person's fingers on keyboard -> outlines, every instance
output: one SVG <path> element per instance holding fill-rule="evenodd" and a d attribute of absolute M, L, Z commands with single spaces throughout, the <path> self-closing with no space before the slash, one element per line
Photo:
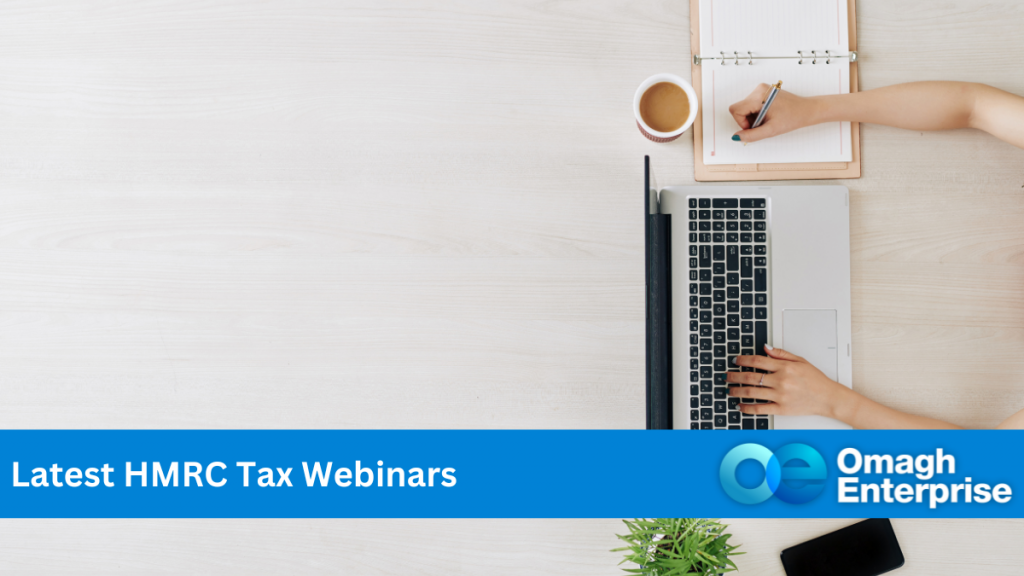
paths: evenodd
<path fill-rule="evenodd" d="M 763 386 L 731 386 L 729 392 L 729 396 L 740 398 L 749 398 L 772 401 L 776 401 L 778 395 L 776 391 L 771 388 Z"/>
<path fill-rule="evenodd" d="M 780 348 L 772 348 L 771 346 L 765 345 L 765 350 L 767 354 L 773 358 L 790 361 L 801 362 L 807 362 L 805 359 Z"/>
<path fill-rule="evenodd" d="M 765 374 L 750 372 L 728 372 L 726 376 L 726 381 L 729 383 L 750 385 L 759 386 L 770 386 L 769 378 L 772 374 Z"/>
<path fill-rule="evenodd" d="M 739 410 L 745 414 L 758 415 L 777 415 L 782 413 L 780 405 L 773 403 L 766 404 L 739 404 Z"/>
<path fill-rule="evenodd" d="M 776 359 L 763 356 L 751 355 L 753 356 L 739 356 L 735 357 L 734 364 L 738 366 L 754 368 L 774 372 L 783 368 L 787 362 L 783 360 Z"/>

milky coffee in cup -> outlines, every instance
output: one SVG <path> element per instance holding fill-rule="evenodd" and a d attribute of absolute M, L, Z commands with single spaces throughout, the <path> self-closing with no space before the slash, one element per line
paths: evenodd
<path fill-rule="evenodd" d="M 689 98 L 683 88 L 671 82 L 659 82 L 649 87 L 643 94 L 640 101 L 640 115 L 644 122 L 651 128 L 659 132 L 668 133 L 674 132 L 683 126 L 690 114 Z"/>

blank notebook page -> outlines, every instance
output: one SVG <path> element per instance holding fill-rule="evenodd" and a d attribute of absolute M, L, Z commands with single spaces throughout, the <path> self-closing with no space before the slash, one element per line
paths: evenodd
<path fill-rule="evenodd" d="M 704 164 L 733 164 L 831 162 L 852 162 L 850 122 L 835 122 L 808 127 L 745 146 L 730 139 L 740 128 L 728 110 L 731 105 L 744 99 L 761 83 L 772 84 L 781 80 L 784 90 L 800 96 L 810 96 L 849 93 L 849 59 L 835 57 L 826 65 L 825 50 L 845 55 L 849 52 L 847 9 L 847 0 L 700 0 L 700 27 L 701 55 L 705 57 L 727 55 L 730 59 L 724 66 L 718 61 L 702 62 L 702 111 Z M 797 59 L 745 60 L 748 51 L 755 56 L 796 56 L 799 49 L 807 56 L 801 65 Z M 810 50 L 816 50 L 820 56 L 813 65 Z M 735 64 L 734 52 L 740 53 L 739 64 Z"/>

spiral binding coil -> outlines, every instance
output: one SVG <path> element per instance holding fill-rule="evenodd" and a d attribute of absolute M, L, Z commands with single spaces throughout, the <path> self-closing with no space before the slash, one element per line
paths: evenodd
<path fill-rule="evenodd" d="M 830 50 L 819 51 L 815 50 L 797 50 L 797 56 L 754 56 L 751 51 L 746 51 L 746 56 L 741 56 L 740 52 L 734 51 L 730 55 L 721 50 L 718 57 L 705 57 L 698 55 L 693 56 L 693 65 L 701 65 L 704 60 L 719 61 L 723 66 L 730 62 L 737 66 L 741 64 L 741 59 L 745 59 L 748 65 L 753 65 L 755 60 L 780 59 L 798 59 L 797 64 L 803 65 L 805 59 L 810 59 L 810 64 L 817 65 L 819 59 L 823 59 L 825 65 L 831 65 L 834 59 L 848 59 L 850 63 L 858 62 L 858 55 L 856 51 L 851 51 L 847 54 L 835 54 Z M 804 54 L 809 51 L 810 57 Z M 817 53 L 823 51 L 823 56 Z"/>

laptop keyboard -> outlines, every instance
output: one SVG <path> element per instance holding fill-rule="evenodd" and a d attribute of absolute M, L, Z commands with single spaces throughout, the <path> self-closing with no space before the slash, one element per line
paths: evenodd
<path fill-rule="evenodd" d="M 761 372 L 757 370 L 731 365 L 731 358 L 740 355 L 765 354 L 769 326 L 768 223 L 766 198 L 724 198 L 688 198 L 689 357 L 690 429 L 769 429 L 769 416 L 753 417 L 738 411 L 740 399 L 728 397 L 727 371 Z M 743 399 L 744 403 L 767 402 L 762 400 Z"/>

